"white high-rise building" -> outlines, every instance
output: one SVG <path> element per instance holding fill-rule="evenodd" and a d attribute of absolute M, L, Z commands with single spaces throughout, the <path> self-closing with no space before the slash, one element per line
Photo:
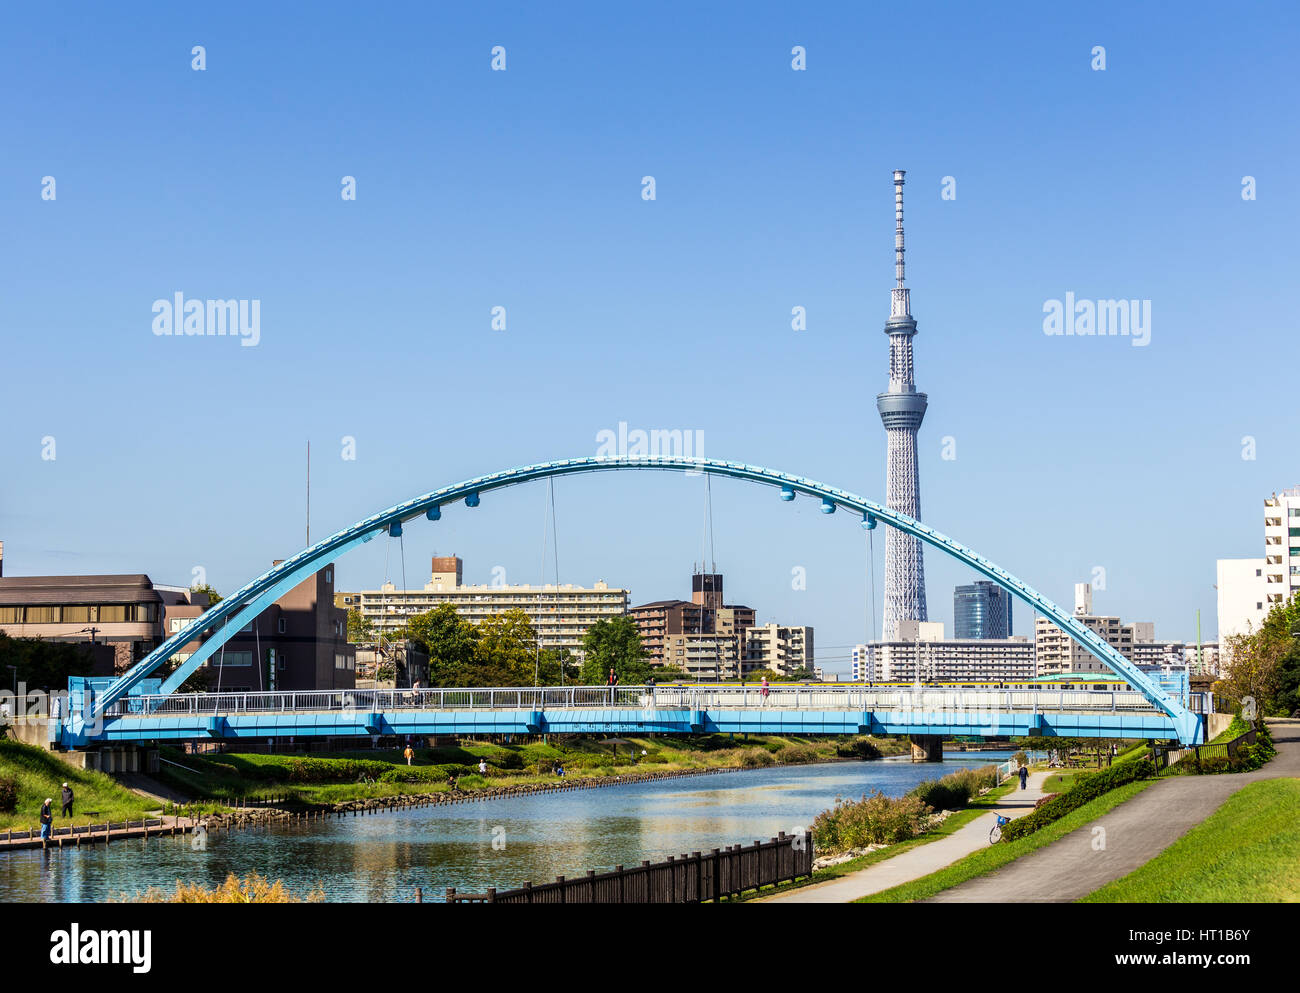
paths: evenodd
<path fill-rule="evenodd" d="M 1229 637 L 1257 630 L 1273 607 L 1288 602 L 1300 589 L 1300 485 L 1274 494 L 1264 501 L 1264 558 L 1219 559 L 1216 564 L 1217 580 L 1218 642 L 1223 662 L 1230 658 Z"/>
<path fill-rule="evenodd" d="M 1231 636 L 1257 630 L 1267 613 L 1266 583 L 1264 578 L 1265 558 L 1253 559 L 1218 559 L 1216 565 L 1217 610 L 1218 622 L 1218 643 L 1226 648 L 1227 642 Z"/>
<path fill-rule="evenodd" d="M 1289 601 L 1300 589 L 1300 485 L 1274 495 L 1265 501 L 1264 517 L 1265 529 L 1265 603 L 1267 608 Z"/>

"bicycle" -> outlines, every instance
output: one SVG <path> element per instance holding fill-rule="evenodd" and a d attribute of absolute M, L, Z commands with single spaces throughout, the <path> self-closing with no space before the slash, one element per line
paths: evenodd
<path fill-rule="evenodd" d="M 1002 834 L 1002 827 L 1009 823 L 1010 818 L 1001 815 L 997 815 L 996 823 L 992 828 L 989 835 L 990 844 L 995 844 L 1001 840 Z"/>

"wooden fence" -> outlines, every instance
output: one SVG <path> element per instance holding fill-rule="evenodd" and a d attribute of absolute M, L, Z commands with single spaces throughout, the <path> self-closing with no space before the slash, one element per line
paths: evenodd
<path fill-rule="evenodd" d="M 712 901 L 769 885 L 812 875 L 813 843 L 810 831 L 800 835 L 782 835 L 769 841 L 672 857 L 655 864 L 645 860 L 638 866 L 601 873 L 590 870 L 582 878 L 557 877 L 555 882 L 535 886 L 530 882 L 517 889 L 502 891 L 491 888 L 480 894 L 463 894 L 450 887 L 446 892 L 447 903 L 628 904 L 667 904 Z"/>

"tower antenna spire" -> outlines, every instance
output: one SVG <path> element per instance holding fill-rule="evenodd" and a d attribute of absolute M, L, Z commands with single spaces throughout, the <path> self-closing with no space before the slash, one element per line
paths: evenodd
<path fill-rule="evenodd" d="M 902 317 L 910 315 L 910 293 L 905 287 L 905 248 L 903 215 L 903 191 L 905 170 L 894 170 L 894 175 L 896 216 L 895 255 L 896 285 L 892 290 L 891 299 L 891 317 Z"/>

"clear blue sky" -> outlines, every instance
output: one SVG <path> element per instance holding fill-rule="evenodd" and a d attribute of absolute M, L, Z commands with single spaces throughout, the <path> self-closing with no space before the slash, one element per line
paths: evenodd
<path fill-rule="evenodd" d="M 707 455 L 769 465 L 882 499 L 886 451 L 873 397 L 885 386 L 893 216 L 891 170 L 908 170 L 907 227 L 918 384 L 931 398 L 920 438 L 922 516 L 1067 605 L 1075 582 L 1107 570 L 1097 609 L 1155 623 L 1158 637 L 1193 637 L 1196 608 L 1213 636 L 1215 557 L 1261 555 L 1261 498 L 1300 481 L 1297 432 L 1297 12 L 1295 5 L 1015 5 L 651 5 L 248 5 L 10 8 L 0 49 L 0 302 L 0 527 L 8 574 L 145 571 L 158 582 L 188 583 L 195 565 L 227 593 L 304 543 L 304 444 L 313 442 L 312 531 L 317 537 L 388 505 L 464 477 L 541 459 L 595 453 L 597 431 L 618 426 L 703 430 Z M 812 624 L 830 666 L 869 629 L 862 533 L 846 514 L 824 519 L 810 500 L 784 506 L 771 490 L 714 482 L 715 551 L 731 600 L 757 606 L 761 620 Z M 616 473 L 557 482 L 560 581 L 628 585 L 636 602 L 688 594 L 691 564 L 702 556 L 702 480 Z M 544 486 L 533 485 L 407 530 L 406 581 L 423 583 L 431 552 L 462 554 L 469 581 L 541 579 Z M 154 336 L 151 305 L 175 294 L 261 300 L 261 343 Z M 1065 296 L 1152 300 L 1152 342 L 1044 336 L 1042 306 Z M 400 548 L 377 540 L 339 565 L 345 589 L 401 580 Z M 951 624 L 951 588 L 971 575 L 927 553 L 930 614 Z M 791 331 L 791 307 L 807 307 L 808 331 Z M 506 46 L 507 71 L 489 70 L 492 46 Z M 492 307 L 507 307 L 508 330 L 490 330 Z M 342 176 L 357 177 L 357 201 L 340 199 Z M 806 46 L 807 71 L 790 69 L 792 46 Z M 206 46 L 207 70 L 191 70 L 192 46 Z M 1106 71 L 1090 69 L 1093 45 L 1106 46 Z M 42 176 L 56 177 L 57 200 L 41 200 Z M 1245 175 L 1257 177 L 1258 200 L 1241 199 Z M 656 177 L 657 200 L 641 199 L 644 175 Z M 955 177 L 957 199 L 940 199 L 942 177 Z M 343 436 L 356 438 L 356 461 L 340 458 Z M 807 569 L 807 590 L 791 589 L 793 567 Z M 943 437 L 956 439 L 956 460 L 940 458 Z"/>

